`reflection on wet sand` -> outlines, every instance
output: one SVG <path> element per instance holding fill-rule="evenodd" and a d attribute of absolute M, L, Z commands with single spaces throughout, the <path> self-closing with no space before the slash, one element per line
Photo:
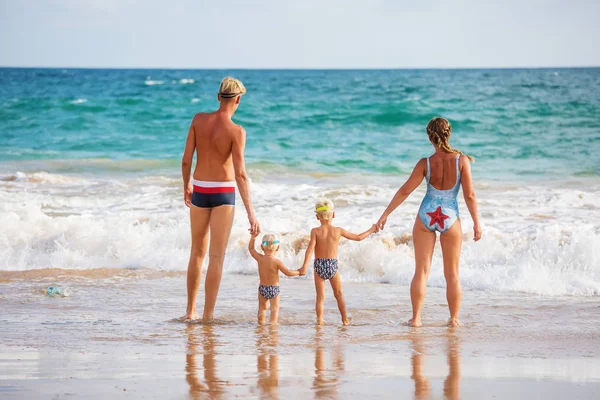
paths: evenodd
<path fill-rule="evenodd" d="M 257 326 L 256 332 L 257 360 L 257 374 L 258 372 L 257 385 L 261 394 L 261 399 L 279 399 L 278 390 L 279 376 L 277 348 L 278 342 L 278 326 L 263 326 Z"/>
<path fill-rule="evenodd" d="M 447 359 L 449 371 L 444 383 L 443 389 L 444 397 L 449 400 L 458 400 L 460 397 L 460 350 L 458 337 L 450 332 L 447 337 Z M 412 369 L 412 373 L 411 378 L 414 382 L 415 387 L 414 392 L 414 398 L 418 400 L 426 399 L 430 398 L 431 385 L 423 372 L 424 351 L 426 347 L 420 334 L 414 333 L 411 337 L 413 352 L 411 359 Z"/>
<path fill-rule="evenodd" d="M 413 353 L 411 357 L 412 373 L 411 378 L 414 382 L 415 387 L 414 394 L 414 399 L 425 399 L 429 397 L 430 389 L 430 383 L 423 373 L 423 369 L 424 347 L 422 337 L 418 334 L 414 334 L 411 338 Z"/>
<path fill-rule="evenodd" d="M 186 332 L 188 336 L 186 359 L 186 380 L 189 386 L 190 399 L 218 399 L 226 397 L 224 386 L 226 382 L 219 380 L 217 376 L 216 359 L 216 355 L 215 348 L 220 345 L 214 332 L 214 327 L 210 325 L 199 325 L 189 324 L 186 328 Z M 197 346 L 201 344 L 201 350 L 203 353 L 203 363 L 202 367 L 204 374 L 204 382 L 198 376 L 198 368 L 196 358 L 198 351 Z"/>
<path fill-rule="evenodd" d="M 332 368 L 327 369 L 325 365 L 325 350 L 327 346 L 326 340 L 324 340 L 324 332 L 323 327 L 317 325 L 315 336 L 315 377 L 313 383 L 313 388 L 316 399 L 337 399 L 340 382 L 340 377 L 344 371 L 344 367 L 343 350 L 339 344 L 334 344 L 331 349 L 333 357 Z"/>
<path fill-rule="evenodd" d="M 460 398 L 460 381 L 461 377 L 460 366 L 460 345 L 458 337 L 453 334 L 448 334 L 447 359 L 449 369 L 449 373 L 444 383 L 444 394 L 448 400 L 455 400 Z"/>

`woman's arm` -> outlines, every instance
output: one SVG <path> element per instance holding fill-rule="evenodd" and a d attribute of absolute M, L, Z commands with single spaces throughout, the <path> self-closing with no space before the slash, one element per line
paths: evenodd
<path fill-rule="evenodd" d="M 244 129 L 240 127 L 240 131 L 238 135 L 235 136 L 232 146 L 232 157 L 235 173 L 235 177 L 237 185 L 247 213 L 250 226 L 249 233 L 258 235 L 260 232 L 260 225 L 255 216 L 250 196 L 250 192 L 248 178 L 246 172 L 244 156 L 244 152 L 246 140 L 246 133 Z"/>
<path fill-rule="evenodd" d="M 475 192 L 473 187 L 470 163 L 467 157 L 461 157 L 460 161 L 461 171 L 461 181 L 464 198 L 474 224 L 474 241 L 481 240 L 482 232 L 478 216 L 478 207 Z"/>
<path fill-rule="evenodd" d="M 374 224 L 370 229 L 358 235 L 353 233 L 347 232 L 346 230 L 342 229 L 341 230 L 341 236 L 349 240 L 357 241 L 361 241 L 365 239 L 370 235 L 373 233 L 377 232 L 377 225 Z"/>
<path fill-rule="evenodd" d="M 314 230 L 315 229 L 311 230 L 311 235 L 309 243 L 305 253 L 305 258 L 302 267 L 298 270 L 300 271 L 300 275 L 304 275 L 306 274 L 306 270 L 307 268 L 313 253 L 316 245 L 316 234 Z"/>
<path fill-rule="evenodd" d="M 186 142 L 185 148 L 182 159 L 182 175 L 183 179 L 184 199 L 185 204 L 189 207 L 191 206 L 191 199 L 193 191 L 193 185 L 190 184 L 191 170 L 195 148 L 196 143 L 195 139 L 194 120 L 192 120 L 189 130 Z"/>
<path fill-rule="evenodd" d="M 416 165 L 407 181 L 405 183 L 396 193 L 386 209 L 381 216 L 377 224 L 378 229 L 383 230 L 387 221 L 387 217 L 399 206 L 403 203 L 406 199 L 420 184 L 426 174 L 426 159 L 422 158 Z"/>

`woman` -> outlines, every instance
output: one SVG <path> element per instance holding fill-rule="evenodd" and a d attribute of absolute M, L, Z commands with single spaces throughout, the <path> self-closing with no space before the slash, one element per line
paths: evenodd
<path fill-rule="evenodd" d="M 413 229 L 413 236 L 415 259 L 415 272 L 410 288 L 413 316 L 408 322 L 409 326 L 418 327 L 422 325 L 420 312 L 424 299 L 436 237 L 436 231 L 440 232 L 440 241 L 443 255 L 444 273 L 447 285 L 446 293 L 450 314 L 449 326 L 454 327 L 459 326 L 458 315 L 460 306 L 461 292 L 458 270 L 462 241 L 462 226 L 459 218 L 457 198 L 461 183 L 466 203 L 474 223 L 474 241 L 480 240 L 482 233 L 477 211 L 477 202 L 472 184 L 470 162 L 473 158 L 451 147 L 449 143 L 452 127 L 446 119 L 440 117 L 431 119 L 426 129 L 430 141 L 436 152 L 431 156 L 418 162 L 408 180 L 397 192 L 377 223 L 379 229 L 383 229 L 388 217 L 420 184 L 425 177 L 427 184 L 427 192 L 418 212 Z"/>

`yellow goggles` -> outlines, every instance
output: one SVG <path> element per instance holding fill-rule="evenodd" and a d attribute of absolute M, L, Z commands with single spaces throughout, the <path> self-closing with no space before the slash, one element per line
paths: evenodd
<path fill-rule="evenodd" d="M 315 212 L 329 211 L 330 209 L 330 207 L 328 206 L 322 206 L 317 208 L 316 208 Z"/>

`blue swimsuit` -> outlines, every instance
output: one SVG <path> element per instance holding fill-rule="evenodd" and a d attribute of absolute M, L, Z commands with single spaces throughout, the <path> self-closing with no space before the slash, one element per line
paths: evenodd
<path fill-rule="evenodd" d="M 460 177 L 459 164 L 460 154 L 457 154 L 456 161 L 456 183 L 451 189 L 445 190 L 439 190 L 433 187 L 430 183 L 430 161 L 428 156 L 427 161 L 427 171 L 426 175 L 427 191 L 418 212 L 419 217 L 425 226 L 432 232 L 438 231 L 442 233 L 447 231 L 459 217 L 459 213 L 457 200 L 457 196 L 460 189 Z"/>

